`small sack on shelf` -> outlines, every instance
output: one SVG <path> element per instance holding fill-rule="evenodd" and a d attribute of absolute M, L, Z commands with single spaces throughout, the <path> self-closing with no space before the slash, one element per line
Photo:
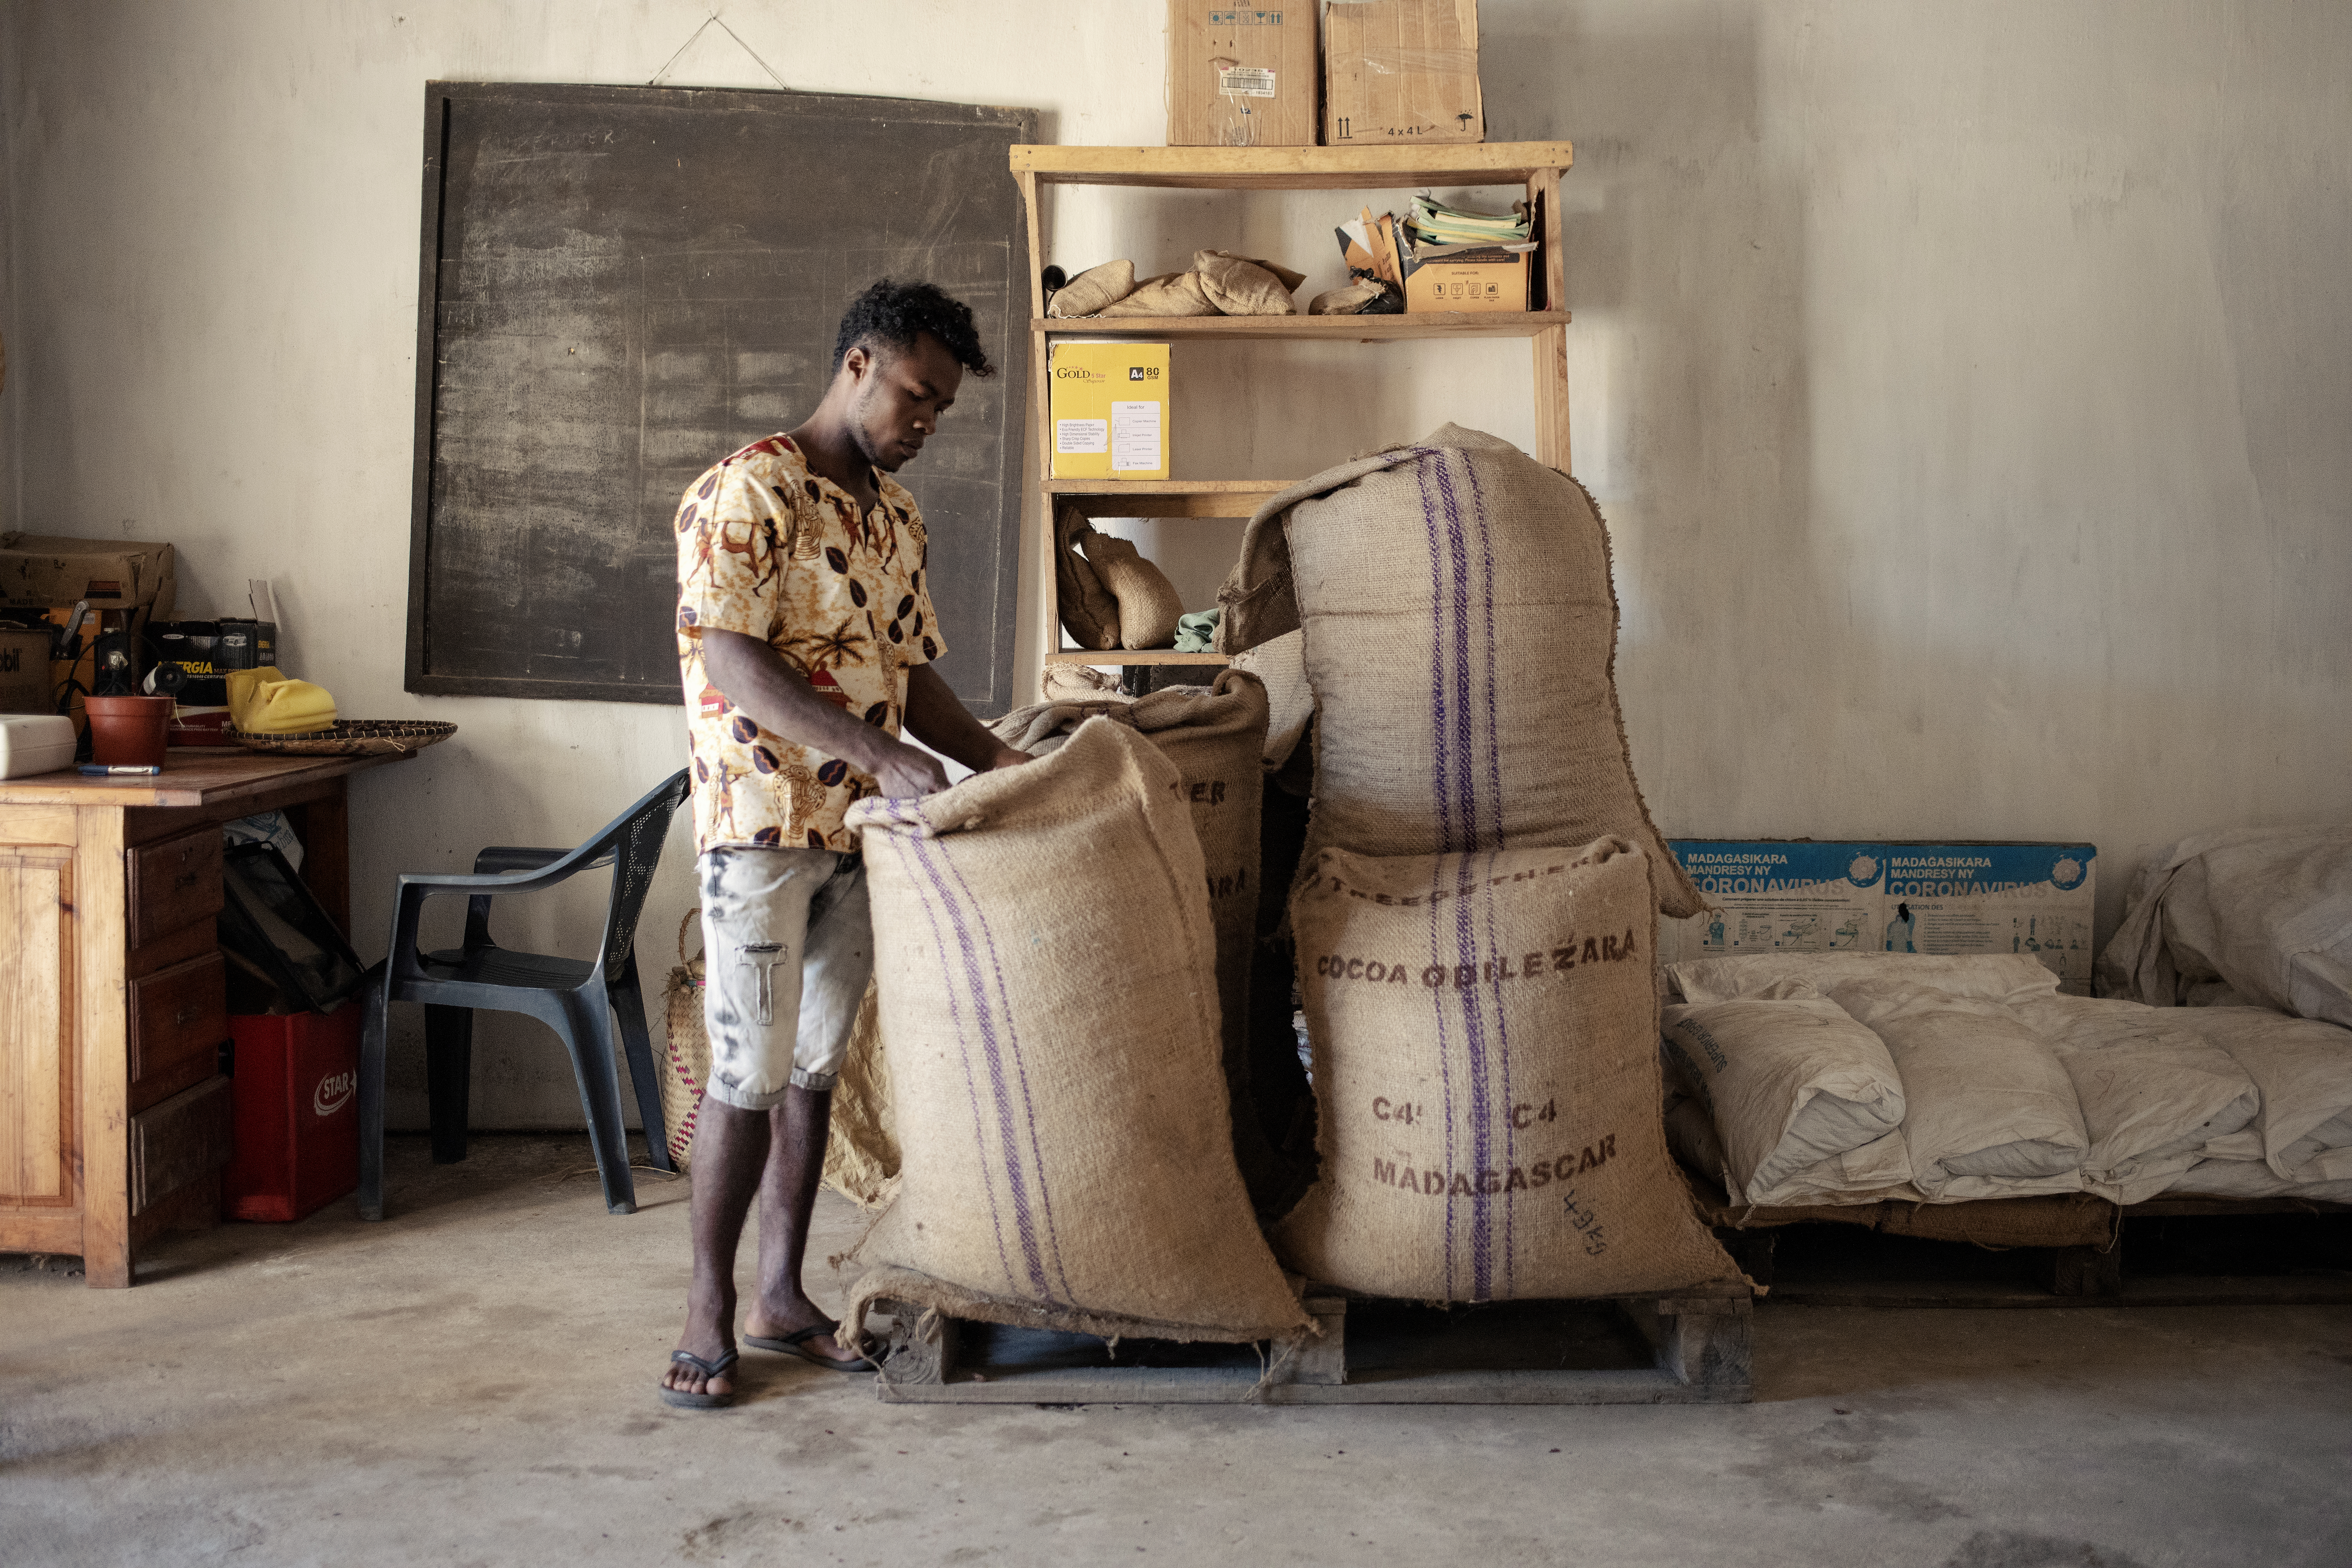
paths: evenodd
<path fill-rule="evenodd" d="M 1078 648 L 1092 651 L 1116 649 L 1119 645 L 1119 618 L 1118 603 L 1093 563 L 1076 550 L 1079 540 L 1098 538 L 1088 521 L 1076 507 L 1063 506 L 1055 513 L 1055 578 L 1058 613 L 1063 626 Z"/>
<path fill-rule="evenodd" d="M 1051 318 L 1065 319 L 1099 314 L 1106 307 L 1128 297 L 1136 289 L 1136 279 L 1132 261 L 1121 259 L 1099 265 L 1077 275 L 1053 294 L 1045 313 Z"/>
<path fill-rule="evenodd" d="M 1190 317 L 1222 314 L 1207 296 L 1201 273 L 1188 270 L 1162 275 L 1141 282 L 1130 294 L 1093 312 L 1104 316 Z"/>
<path fill-rule="evenodd" d="M 1204 296 L 1220 312 L 1229 315 L 1292 315 L 1297 313 L 1291 294 L 1304 280 L 1304 276 L 1271 261 L 1240 257 L 1215 249 L 1195 252 L 1192 269 L 1200 275 Z"/>
<path fill-rule="evenodd" d="M 1336 315 L 1359 313 L 1381 298 L 1385 290 L 1376 279 L 1360 279 L 1341 288 L 1318 293 L 1309 303 L 1309 315 Z"/>
<path fill-rule="evenodd" d="M 1102 533 L 1088 533 L 1085 542 L 1090 564 L 1117 602 L 1118 646 L 1127 649 L 1169 648 L 1183 608 L 1181 599 L 1166 575 L 1127 541 Z"/>

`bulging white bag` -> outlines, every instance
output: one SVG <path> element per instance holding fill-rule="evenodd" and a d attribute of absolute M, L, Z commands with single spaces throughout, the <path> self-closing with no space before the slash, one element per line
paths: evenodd
<path fill-rule="evenodd" d="M 2142 1202 L 2165 1190 L 2200 1158 L 2208 1143 L 2244 1129 L 2257 1115 L 2262 1099 L 2254 1082 L 2228 1053 L 2169 1022 L 2176 1012 L 2128 1002 L 2053 995 L 2020 1005 L 2016 1011 L 2056 1048 L 2074 1084 L 2091 1144 L 2084 1173 L 2086 1188 L 2122 1205 Z"/>
<path fill-rule="evenodd" d="M 2072 1082 L 2055 1050 L 2006 1004 L 1883 978 L 1851 982 L 1831 989 L 1831 997 L 1883 1039 L 1901 1078 L 1906 1102 L 1905 1127 L 1915 1185 L 1933 1202 L 2079 1191 L 2090 1143 Z"/>
<path fill-rule="evenodd" d="M 1683 1079 L 1711 1110 L 1722 1148 L 1727 1192 L 1736 1203 L 1782 1205 L 1866 1193 L 1877 1195 L 1910 1182 L 1910 1167 L 1900 1129 L 1906 1110 L 1903 1084 L 1885 1043 L 1832 1001 L 1800 984 L 1787 999 L 1748 998 L 1665 1007 L 1661 1020 L 1666 1050 Z"/>

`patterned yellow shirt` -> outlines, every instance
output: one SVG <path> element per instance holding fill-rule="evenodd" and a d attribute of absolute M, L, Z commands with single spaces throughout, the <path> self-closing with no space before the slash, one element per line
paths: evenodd
<path fill-rule="evenodd" d="M 879 503 L 860 520 L 854 498 L 829 481 L 811 475 L 796 445 L 781 434 L 747 447 L 708 471 L 686 493 L 676 520 L 679 589 L 677 643 L 689 724 L 697 850 L 741 846 L 853 850 L 856 840 L 842 825 L 847 806 L 877 786 L 845 762 L 775 735 L 736 709 L 706 678 L 700 637 L 712 627 L 765 640 L 824 698 L 896 736 L 900 731 L 909 666 L 935 660 L 945 650 L 925 580 L 927 532 L 913 498 L 888 476 L 877 474 Z"/>

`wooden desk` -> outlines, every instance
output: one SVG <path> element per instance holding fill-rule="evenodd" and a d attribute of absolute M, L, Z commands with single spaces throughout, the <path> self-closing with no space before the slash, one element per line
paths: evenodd
<path fill-rule="evenodd" d="M 226 1038 L 224 974 L 214 926 L 222 903 L 220 823 L 250 814 L 283 808 L 306 847 L 301 878 L 348 933 L 347 776 L 400 757 L 321 758 L 176 749 L 155 778 L 91 779 L 69 771 L 0 782 L 0 1250 L 80 1254 L 89 1286 L 129 1287 L 137 1247 L 173 1225 L 216 1221 L 229 1144 L 227 1079 L 218 1073 L 218 1045 Z"/>

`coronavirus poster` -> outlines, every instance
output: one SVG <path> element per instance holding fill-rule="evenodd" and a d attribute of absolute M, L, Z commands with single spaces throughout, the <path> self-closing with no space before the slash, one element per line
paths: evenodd
<path fill-rule="evenodd" d="M 2059 976 L 2066 992 L 2089 993 L 2095 847 L 2084 844 L 1970 844 L 1676 839 L 1670 846 L 1712 908 L 1687 921 L 1661 922 L 1661 950 L 1664 962 L 1774 952 L 1879 952 L 1950 954 L 2005 952 L 2032 955 Z"/>

